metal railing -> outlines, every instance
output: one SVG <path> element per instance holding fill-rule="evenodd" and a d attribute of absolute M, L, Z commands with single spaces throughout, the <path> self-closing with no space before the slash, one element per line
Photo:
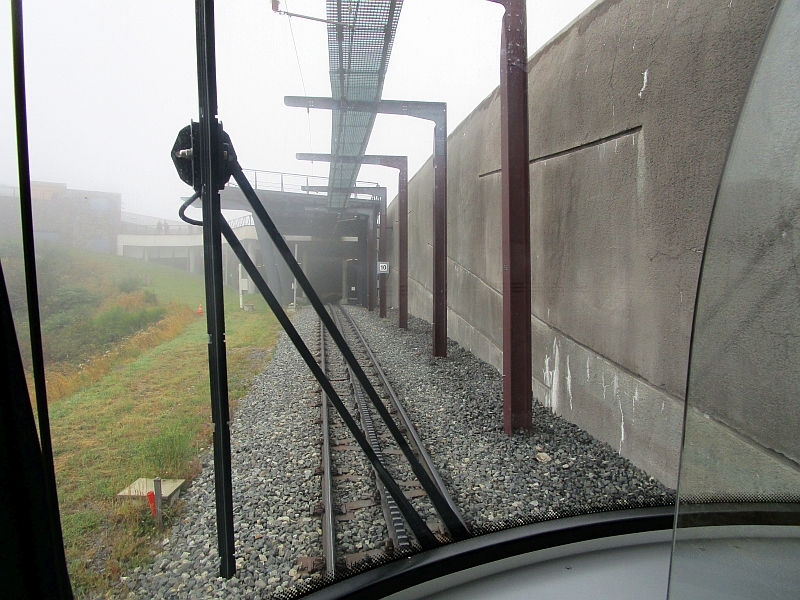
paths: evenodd
<path fill-rule="evenodd" d="M 325 192 L 311 192 L 304 188 L 319 186 L 328 186 L 328 177 L 315 176 L 291 173 L 287 173 L 247 169 L 241 169 L 245 176 L 255 190 L 287 192 L 311 194 L 320 194 Z M 356 182 L 356 187 L 378 187 L 379 183 L 369 182 Z M 228 186 L 238 187 L 234 182 L 230 182 Z"/>
<path fill-rule="evenodd" d="M 147 225 L 124 222 L 122 222 L 119 233 L 123 234 L 144 235 L 187 235 L 202 234 L 202 227 L 191 225 L 166 225 L 162 224 L 160 228 L 158 225 Z M 252 215 L 247 215 L 227 221 L 232 229 L 255 225 Z"/>
<path fill-rule="evenodd" d="M 229 226 L 234 230 L 238 228 L 249 226 L 254 226 L 253 216 L 250 214 L 228 221 Z"/>
<path fill-rule="evenodd" d="M 161 228 L 157 225 L 146 225 L 126 222 L 122 221 L 119 232 L 122 234 L 147 235 L 189 235 L 202 233 L 202 227 L 191 225 L 161 225 Z"/>

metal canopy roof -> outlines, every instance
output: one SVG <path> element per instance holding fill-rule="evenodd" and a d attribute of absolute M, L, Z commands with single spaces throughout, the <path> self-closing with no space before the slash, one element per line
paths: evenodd
<path fill-rule="evenodd" d="M 328 23 L 329 64 L 332 98 L 347 101 L 378 102 L 381 98 L 385 76 L 403 0 L 326 0 L 328 20 L 343 24 Z M 351 158 L 364 156 L 377 112 L 347 111 L 334 110 L 331 145 L 332 162 L 330 167 L 329 190 L 330 207 L 345 208 L 349 197 L 347 190 L 353 187 L 360 167 L 360 161 L 353 162 Z M 343 157 L 350 157 L 349 161 L 340 160 Z"/>

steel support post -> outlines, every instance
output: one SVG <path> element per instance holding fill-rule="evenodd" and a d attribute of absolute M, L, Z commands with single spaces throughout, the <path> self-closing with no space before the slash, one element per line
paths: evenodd
<path fill-rule="evenodd" d="M 359 235 L 359 249 L 361 250 L 361 254 L 358 265 L 358 295 L 361 306 L 367 309 L 368 305 L 368 286 L 367 282 L 368 260 L 368 253 L 366 249 L 366 244 L 362 243 L 367 240 L 363 235 Z M 365 221 L 365 230 L 368 230 L 369 224 Z M 367 219 L 369 219 L 369 215 L 367 215 Z"/>
<path fill-rule="evenodd" d="M 220 563 L 220 577 L 231 578 L 235 573 L 233 514 L 228 394 L 223 294 L 221 225 L 221 206 L 218 185 L 222 178 L 223 159 L 220 136 L 221 130 L 217 117 L 214 11 L 214 0 L 196 0 L 196 26 L 201 178 L 201 189 L 205 274 L 210 385 L 213 425 L 216 514 Z"/>
<path fill-rule="evenodd" d="M 373 312 L 375 308 L 375 286 L 376 279 L 380 283 L 378 304 L 381 318 L 386 318 L 387 302 L 387 289 L 386 282 L 388 275 L 377 275 L 377 266 L 375 262 L 376 246 L 375 234 L 376 210 L 380 210 L 381 225 L 379 230 L 378 259 L 385 262 L 388 256 L 388 234 L 385 223 L 386 219 L 387 189 L 383 187 L 354 187 L 349 189 L 339 188 L 331 189 L 325 186 L 302 186 L 300 190 L 311 192 L 327 192 L 331 191 L 348 192 L 358 194 L 373 194 L 373 208 L 370 212 L 372 221 L 368 239 L 368 269 L 373 269 L 368 273 L 369 287 L 369 294 L 368 309 Z M 364 204 L 364 201 L 350 199 L 350 203 Z"/>
<path fill-rule="evenodd" d="M 398 327 L 407 330 L 408 326 L 408 164 L 407 157 L 403 157 L 399 167 L 398 206 Z"/>
<path fill-rule="evenodd" d="M 375 310 L 376 275 L 377 268 L 376 261 L 376 231 L 375 231 L 377 211 L 374 208 L 370 213 L 368 225 L 368 246 L 367 250 L 368 256 L 367 264 L 368 274 L 368 310 L 371 312 Z"/>
<path fill-rule="evenodd" d="M 388 238 L 387 215 L 387 203 L 386 192 L 379 200 L 379 214 L 380 222 L 378 260 L 385 263 L 388 259 Z M 380 318 L 387 318 L 387 300 L 388 292 L 387 288 L 388 278 L 388 273 L 381 273 L 379 276 L 379 314 Z"/>
<path fill-rule="evenodd" d="M 367 155 L 360 157 L 337 157 L 341 162 L 377 165 L 398 169 L 398 286 L 398 328 L 408 329 L 408 160 L 406 156 L 377 155 Z M 333 155 L 329 154 L 307 153 L 296 153 L 297 160 L 328 162 L 333 161 Z M 386 257 L 380 259 L 385 262 Z M 380 316 L 385 317 L 385 313 Z"/>
<path fill-rule="evenodd" d="M 468 538 L 469 533 L 451 509 L 416 456 L 347 344 L 300 267 L 294 259 L 288 246 L 257 196 L 250 183 L 241 171 L 241 167 L 235 159 L 230 164 L 232 176 L 244 194 L 254 213 L 271 238 L 276 248 L 299 283 L 314 309 L 367 395 L 385 423 L 387 428 L 408 461 L 414 474 L 427 493 L 437 511 L 446 522 L 446 526 L 455 540 Z M 237 242 L 226 222 L 222 219 L 220 225 L 230 244 L 254 281 L 259 282 L 259 289 L 293 341 L 329 397 L 335 402 L 338 396 L 301 340 L 293 331 L 293 327 L 274 298 L 256 269 L 252 268 L 252 261 L 241 251 L 241 244 Z M 413 520 L 419 525 L 419 517 L 371 449 L 347 410 L 340 403 L 336 406 L 351 432 L 381 477 L 382 482 L 389 488 L 398 505 L 407 507 L 403 513 L 423 547 L 429 547 L 437 541 L 426 527 L 415 527 Z"/>
<path fill-rule="evenodd" d="M 57 587 L 51 590 L 54 598 L 73 598 L 64 550 L 57 491 L 46 388 L 46 376 L 43 351 L 36 264 L 29 153 L 24 48 L 23 5 L 22 0 L 11 0 L 12 22 L 12 46 L 17 154 L 20 200 L 21 231 L 23 250 L 26 292 L 36 408 L 39 430 L 43 483 L 50 541 L 49 553 L 52 560 L 51 566 L 55 567 L 54 580 Z"/>
<path fill-rule="evenodd" d="M 447 191 L 446 114 L 443 121 L 435 123 L 435 131 L 433 161 L 434 175 L 433 232 L 433 356 L 447 357 Z"/>
<path fill-rule="evenodd" d="M 503 371 L 504 393 L 504 431 L 510 436 L 516 428 L 530 430 L 532 426 L 531 306 L 530 201 L 526 10 L 525 0 L 496 0 L 506 8 L 503 20 L 501 46 L 501 156 L 502 178 L 502 248 L 503 270 Z"/>
<path fill-rule="evenodd" d="M 413 101 L 382 100 L 376 103 L 355 101 L 346 101 L 329 98 L 294 96 L 285 96 L 285 106 L 374 113 L 404 115 L 434 121 L 434 150 L 433 155 L 434 177 L 433 226 L 433 356 L 447 356 L 447 126 L 446 103 Z M 407 207 L 400 206 L 400 219 L 407 218 Z"/>

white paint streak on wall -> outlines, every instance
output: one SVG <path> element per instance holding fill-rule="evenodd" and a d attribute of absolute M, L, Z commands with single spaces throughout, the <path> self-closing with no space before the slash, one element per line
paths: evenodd
<path fill-rule="evenodd" d="M 573 400 L 571 381 L 570 358 L 568 354 L 566 363 L 567 369 L 567 388 L 569 397 L 570 409 L 572 412 L 573 408 L 572 400 Z"/>
<path fill-rule="evenodd" d="M 625 433 L 624 414 L 621 401 L 621 397 L 615 392 L 615 396 L 617 397 L 618 401 L 621 418 L 621 434 L 619 448 L 619 454 L 621 454 L 622 447 L 625 440 Z M 616 375 L 615 377 L 615 384 L 616 382 Z M 615 389 L 616 391 L 616 384 Z"/>
<path fill-rule="evenodd" d="M 632 401 L 632 407 L 633 405 L 632 414 L 632 423 L 635 423 L 635 410 L 636 402 L 639 398 L 638 389 L 638 384 L 635 389 L 635 392 Z"/>
<path fill-rule="evenodd" d="M 543 381 L 545 385 L 549 390 L 545 392 L 544 406 L 547 408 L 551 408 L 552 404 L 552 394 L 553 376 L 554 372 L 550 368 L 550 356 L 546 354 L 543 372 Z"/>
<path fill-rule="evenodd" d="M 606 400 L 606 388 L 608 387 L 605 382 L 605 373 L 603 373 L 602 376 L 603 395 L 603 399 Z"/>
<path fill-rule="evenodd" d="M 591 378 L 590 371 L 590 359 L 587 355 L 586 368 L 586 372 L 587 382 L 589 382 Z"/>
<path fill-rule="evenodd" d="M 554 339 L 553 348 L 553 358 L 554 362 L 553 371 L 553 382 L 551 390 L 551 409 L 554 414 L 558 414 L 558 408 L 561 390 L 559 367 L 560 360 L 558 342 Z"/>
<path fill-rule="evenodd" d="M 644 137 L 643 130 L 640 130 L 636 136 L 638 138 L 637 159 L 637 207 L 639 210 L 643 210 L 645 205 L 645 192 L 646 170 L 645 142 Z"/>
<path fill-rule="evenodd" d="M 643 76 L 643 84 L 638 94 L 638 97 L 641 98 L 648 84 L 649 74 L 649 68 L 642 74 Z"/>

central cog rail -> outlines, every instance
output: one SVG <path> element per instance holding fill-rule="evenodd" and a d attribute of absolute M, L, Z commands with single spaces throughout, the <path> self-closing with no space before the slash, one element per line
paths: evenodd
<path fill-rule="evenodd" d="M 382 484 L 379 477 L 374 477 L 372 492 L 364 486 L 366 479 L 357 473 L 365 468 L 351 451 L 355 449 L 336 432 L 337 424 L 335 415 L 329 415 L 328 396 L 321 390 L 321 397 L 322 455 L 319 473 L 322 477 L 322 500 L 315 512 L 322 520 L 322 557 L 301 557 L 297 562 L 306 570 L 324 570 L 327 577 L 333 577 L 343 568 L 389 553 L 412 551 L 414 539 L 393 496 Z M 333 359 L 328 345 L 326 328 L 320 324 L 318 358 L 320 365 L 342 398 L 349 396 L 350 406 L 358 412 L 363 433 L 383 467 L 393 471 L 395 477 L 404 474 L 411 479 L 399 482 L 406 498 L 427 506 L 431 517 L 436 510 L 412 473 L 399 450 L 381 422 L 374 421 L 370 402 L 347 362 Z M 399 419 L 399 427 L 414 453 L 458 520 L 466 526 L 411 421 L 372 351 L 349 313 L 342 307 L 328 306 L 339 333 L 345 337 L 361 361 L 370 366 L 369 378 L 383 399 L 388 400 L 390 412 Z M 371 528 L 381 520 L 374 507 L 379 498 L 385 524 L 383 543 L 379 534 L 357 540 L 356 547 L 364 551 L 353 552 L 346 542 L 349 535 L 345 523 L 358 523 L 361 531 Z M 438 518 L 428 519 L 427 524 L 442 542 L 449 537 L 444 518 L 439 513 Z M 353 500 L 353 489 L 342 488 L 343 482 L 355 484 L 357 500 Z M 374 468 L 366 466 L 374 474 Z"/>
<path fill-rule="evenodd" d="M 467 525 L 451 497 L 432 460 L 425 448 L 412 422 L 387 378 L 378 361 L 349 312 L 340 306 L 340 310 L 347 318 L 365 351 L 383 387 L 386 391 L 403 428 L 414 453 L 434 482 L 442 496 L 465 529 L 467 529 Z M 447 522 L 443 520 L 445 527 Z"/>
<path fill-rule="evenodd" d="M 408 532 L 397 504 L 377 477 L 375 481 L 381 500 L 381 504 L 389 536 L 394 548 L 404 551 L 411 548 Z M 367 400 L 361 386 L 350 369 L 348 368 L 353 391 L 357 404 L 363 430 L 373 449 L 384 465 L 385 461 Z M 339 329 L 344 333 L 341 321 L 338 316 L 338 312 L 332 306 L 334 321 Z M 344 309 L 340 311 L 349 317 Z M 354 329 L 356 325 L 351 321 Z"/>

